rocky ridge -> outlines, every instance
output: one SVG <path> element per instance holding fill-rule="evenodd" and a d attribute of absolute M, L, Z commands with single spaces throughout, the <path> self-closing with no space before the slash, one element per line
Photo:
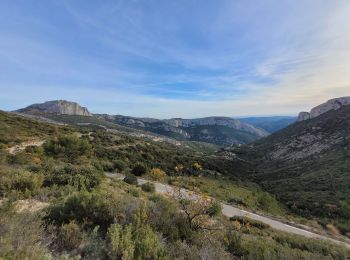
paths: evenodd
<path fill-rule="evenodd" d="M 41 104 L 35 104 L 16 111 L 18 113 L 34 116 L 46 117 L 53 120 L 70 124 L 85 123 L 93 123 L 99 125 L 103 124 L 126 127 L 130 129 L 140 130 L 161 136 L 163 136 L 181 141 L 196 141 L 212 143 L 221 145 L 242 144 L 249 143 L 254 141 L 269 134 L 267 131 L 238 120 L 228 117 L 210 117 L 191 119 L 174 118 L 170 119 L 141 118 L 120 115 L 98 114 L 91 114 L 86 107 L 81 107 L 78 103 L 60 100 L 46 102 Z M 70 118 L 57 116 L 58 115 L 83 116 L 89 116 L 89 118 L 71 117 Z"/>
<path fill-rule="evenodd" d="M 34 104 L 22 109 L 17 110 L 16 112 L 23 113 L 35 114 L 36 113 L 49 113 L 63 115 L 73 115 L 88 116 L 92 116 L 92 115 L 88 110 L 86 107 L 81 107 L 78 103 L 64 100 L 56 100 L 52 101 L 48 101 L 43 103 L 38 104 Z"/>
<path fill-rule="evenodd" d="M 298 121 L 302 121 L 314 118 L 319 116 L 331 110 L 336 110 L 346 105 L 350 105 L 350 97 L 339 97 L 341 98 L 336 98 L 328 100 L 328 101 L 313 108 L 312 108 L 310 112 L 300 112 L 298 117 Z"/>
<path fill-rule="evenodd" d="M 150 118 L 140 118 L 117 115 L 95 114 L 94 117 L 125 126 L 140 129 L 182 140 L 199 141 L 219 144 L 224 145 L 239 144 L 248 143 L 260 138 L 268 135 L 269 133 L 262 129 L 253 126 L 247 123 L 227 117 L 209 117 L 193 119 L 184 119 L 180 118 L 164 119 L 165 120 Z"/>

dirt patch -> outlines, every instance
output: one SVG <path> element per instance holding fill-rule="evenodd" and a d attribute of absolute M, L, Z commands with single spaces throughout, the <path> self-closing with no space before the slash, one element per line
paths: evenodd
<path fill-rule="evenodd" d="M 11 154 L 15 154 L 26 149 L 26 147 L 33 146 L 40 146 L 45 142 L 42 140 L 31 140 L 33 141 L 24 142 L 18 145 L 8 148 L 7 147 L 7 151 Z"/>
<path fill-rule="evenodd" d="M 37 200 L 31 199 L 27 199 L 29 200 L 19 200 L 17 201 L 15 206 L 16 210 L 18 213 L 29 212 L 36 212 L 41 210 L 49 206 L 49 203 L 43 202 L 41 202 Z"/>

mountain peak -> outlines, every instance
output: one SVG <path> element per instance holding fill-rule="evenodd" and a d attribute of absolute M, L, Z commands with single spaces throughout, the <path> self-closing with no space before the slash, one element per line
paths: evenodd
<path fill-rule="evenodd" d="M 350 97 L 339 97 L 341 98 L 336 98 L 328 100 L 328 101 L 317 106 L 313 108 L 312 108 L 310 112 L 300 112 L 298 117 L 298 121 L 302 121 L 314 118 L 331 110 L 336 110 L 346 105 L 350 105 Z"/>
<path fill-rule="evenodd" d="M 64 100 L 54 100 L 38 104 L 34 104 L 22 109 L 20 109 L 16 112 L 27 113 L 35 113 L 40 112 L 56 114 L 75 115 L 88 116 L 92 116 L 92 115 L 88 110 L 86 107 L 81 107 L 78 103 L 70 101 Z"/>

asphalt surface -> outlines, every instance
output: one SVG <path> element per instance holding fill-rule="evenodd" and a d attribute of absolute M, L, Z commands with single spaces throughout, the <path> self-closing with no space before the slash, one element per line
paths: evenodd
<path fill-rule="evenodd" d="M 244 210 L 238 208 L 227 204 L 222 203 L 222 214 L 227 217 L 239 216 L 248 218 L 262 222 L 266 224 L 275 229 L 279 230 L 293 234 L 300 235 L 308 238 L 312 238 L 321 239 L 336 243 L 350 248 L 350 244 L 325 236 L 318 234 L 296 227 L 281 222 L 268 217 L 263 216 Z M 138 177 L 138 184 L 141 185 L 147 182 L 151 182 L 154 183 L 156 192 L 163 194 L 173 194 L 174 188 L 169 185 L 147 180 Z M 112 178 L 123 179 L 124 175 L 120 174 L 110 173 L 106 173 L 107 176 Z M 186 196 L 196 199 L 196 195 L 189 195 L 189 191 L 185 189 L 181 189 L 181 192 Z"/>

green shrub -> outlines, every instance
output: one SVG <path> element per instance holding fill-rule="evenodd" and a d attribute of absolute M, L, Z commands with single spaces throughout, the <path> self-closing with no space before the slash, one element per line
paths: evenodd
<path fill-rule="evenodd" d="M 218 215 L 222 214 L 222 206 L 220 202 L 216 201 L 214 201 L 209 209 L 208 208 L 207 214 L 212 217 L 214 216 L 218 216 Z"/>
<path fill-rule="evenodd" d="M 18 165 L 23 165 L 31 163 L 32 159 L 32 157 L 31 155 L 24 152 L 20 152 L 16 154 L 12 154 L 8 155 L 7 160 L 9 164 Z"/>
<path fill-rule="evenodd" d="M 114 164 L 112 162 L 106 161 L 100 161 L 100 163 L 102 167 L 103 171 L 109 172 L 113 172 L 115 168 L 114 169 Z"/>
<path fill-rule="evenodd" d="M 132 174 L 134 174 L 136 176 L 141 176 L 147 173 L 147 168 L 142 164 L 139 163 L 135 165 L 132 170 Z"/>
<path fill-rule="evenodd" d="M 149 225 L 144 225 L 136 228 L 134 232 L 134 245 L 135 243 L 134 259 L 167 259 L 165 250 L 164 249 L 158 237 L 153 231 Z"/>
<path fill-rule="evenodd" d="M 280 207 L 279 206 L 277 200 L 270 194 L 266 192 L 258 192 L 256 193 L 257 197 L 257 201 L 259 208 L 260 208 L 266 211 L 273 212 L 278 212 Z"/>
<path fill-rule="evenodd" d="M 151 192 L 151 193 L 155 192 L 155 185 L 152 183 L 149 182 L 142 184 L 141 187 L 143 191 L 147 192 Z"/>
<path fill-rule="evenodd" d="M 128 193 L 134 197 L 138 198 L 139 196 L 140 198 L 141 193 L 140 195 L 140 190 L 136 187 L 132 186 L 128 188 Z"/>
<path fill-rule="evenodd" d="M 175 202 L 168 199 L 163 196 L 158 194 L 155 194 L 150 197 L 151 202 L 148 206 L 149 214 L 150 218 L 149 220 L 153 229 L 160 233 L 162 233 L 166 240 L 173 242 L 180 240 L 184 240 L 191 241 L 194 237 L 195 233 L 190 229 L 187 221 L 184 216 L 183 212 L 179 211 Z"/>
<path fill-rule="evenodd" d="M 46 155 L 55 157 L 56 158 L 60 158 L 66 160 L 64 161 L 73 162 L 77 161 L 80 156 L 85 156 L 90 157 L 92 153 L 92 147 L 89 142 L 85 139 L 81 139 L 72 135 L 67 136 L 59 136 L 48 141 L 43 145 L 44 151 Z"/>
<path fill-rule="evenodd" d="M 241 236 L 237 231 L 233 230 L 228 230 L 224 235 L 224 240 L 227 251 L 236 256 L 242 256 L 246 253 L 243 247 L 242 246 L 242 241 Z"/>
<path fill-rule="evenodd" d="M 107 237 L 109 252 L 108 252 L 111 259 L 126 259 L 130 260 L 137 259 L 167 259 L 165 250 L 157 235 L 147 223 L 147 214 L 144 203 L 138 209 L 136 213 L 134 223 L 123 226 L 116 224 L 111 225 L 108 230 Z"/>
<path fill-rule="evenodd" d="M 95 168 L 89 165 L 85 166 L 77 166 L 69 164 L 65 165 L 47 169 L 45 175 L 44 184 L 45 186 L 60 185 L 58 186 L 66 185 L 70 185 L 75 187 L 80 190 L 85 189 L 90 190 L 95 187 L 99 185 L 104 176 L 102 172 L 99 171 Z"/>
<path fill-rule="evenodd" d="M 113 207 L 115 207 L 115 202 L 110 196 L 107 198 L 101 194 L 97 192 L 90 193 L 86 192 L 78 193 L 71 195 L 56 203 L 49 207 L 45 219 L 47 223 L 51 223 L 57 225 L 67 224 L 73 221 L 76 221 L 76 223 L 83 224 L 83 226 L 89 228 L 97 226 L 100 226 L 102 230 L 107 230 L 108 226 L 113 223 L 114 219 Z"/>
<path fill-rule="evenodd" d="M 124 181 L 125 182 L 132 185 L 138 185 L 138 181 L 136 176 L 132 174 L 129 174 L 125 176 Z"/>
<path fill-rule="evenodd" d="M 79 225 L 78 225 L 73 221 L 66 224 L 65 224 L 60 227 L 59 234 L 59 243 L 64 249 L 68 250 L 72 250 L 76 248 L 80 245 L 81 242 L 83 237 Z"/>
<path fill-rule="evenodd" d="M 114 171 L 115 170 L 119 172 L 123 172 L 127 167 L 127 164 L 123 161 L 119 160 L 117 160 L 113 162 L 114 167 Z"/>
<path fill-rule="evenodd" d="M 45 245 L 41 239 L 45 234 L 41 221 L 41 216 L 27 212 L 26 214 L 17 214 L 14 212 L 6 210 L 0 207 L 0 255 L 0 259 L 22 260 L 23 259 L 51 259 L 51 255 L 49 249 Z"/>
<path fill-rule="evenodd" d="M 32 173 L 31 172 L 19 169 L 3 168 L 5 169 L 0 169 L 0 196 L 6 196 L 11 192 L 16 191 L 26 195 L 32 196 L 36 194 L 43 183 L 43 178 L 40 174 Z"/>

